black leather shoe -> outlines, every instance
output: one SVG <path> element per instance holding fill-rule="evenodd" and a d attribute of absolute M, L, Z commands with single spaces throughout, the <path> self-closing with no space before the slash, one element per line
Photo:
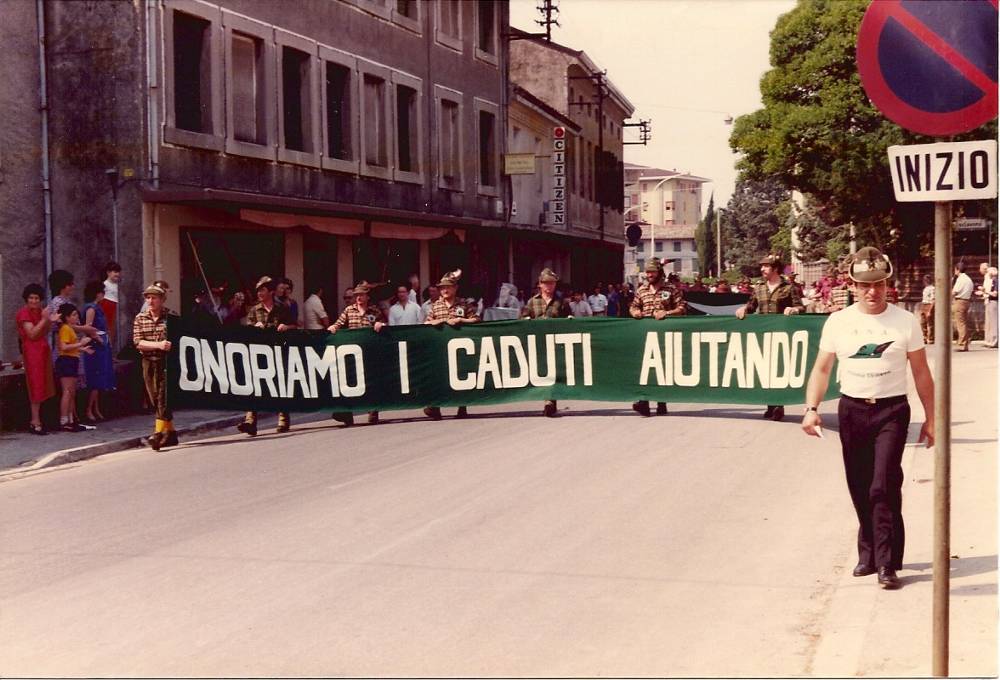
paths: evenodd
<path fill-rule="evenodd" d="M 150 436 L 147 441 L 148 441 L 150 447 L 155 451 L 159 451 L 163 443 L 164 438 L 163 433 L 157 432 Z"/>
<path fill-rule="evenodd" d="M 237 425 L 237 430 L 249 436 L 257 436 L 257 427 L 256 423 L 249 423 L 245 421 Z"/>
<path fill-rule="evenodd" d="M 632 406 L 633 410 L 640 414 L 640 415 L 644 417 L 648 417 L 651 415 L 649 406 L 649 402 L 644 401 L 633 402 Z"/>
<path fill-rule="evenodd" d="M 557 406 L 555 402 L 546 402 L 543 408 L 543 415 L 546 417 L 557 417 L 558 413 L 557 410 Z"/>
<path fill-rule="evenodd" d="M 774 414 L 775 407 L 769 405 L 763 415 L 764 420 L 765 419 L 771 419 L 773 416 L 773 412 Z"/>
<path fill-rule="evenodd" d="M 783 420 L 785 413 L 784 406 L 776 406 L 773 410 L 771 417 L 773 421 L 779 422 Z"/>
<path fill-rule="evenodd" d="M 354 418 L 352 413 L 332 413 L 331 418 L 343 424 L 348 427 L 352 426 L 354 423 Z"/>
<path fill-rule="evenodd" d="M 876 573 L 876 569 L 874 567 L 864 563 L 859 563 L 854 569 L 852 573 L 853 577 L 862 577 L 870 575 Z"/>
<path fill-rule="evenodd" d="M 878 568 L 878 584 L 885 589 L 898 589 L 901 585 L 895 571 L 889 567 L 884 566 Z"/>
<path fill-rule="evenodd" d="M 439 421 L 442 417 L 440 407 L 424 407 L 423 412 L 426 416 L 435 421 Z"/>
<path fill-rule="evenodd" d="M 667 410 L 667 404 L 663 402 L 658 402 L 657 407 L 656 414 L 659 416 L 663 415 L 667 415 L 668 411 Z"/>
<path fill-rule="evenodd" d="M 460 406 L 457 411 L 456 418 L 459 419 L 464 419 L 469 417 L 468 411 L 466 406 Z"/>
<path fill-rule="evenodd" d="M 165 433 L 162 444 L 163 447 L 170 447 L 179 445 L 179 440 L 177 432 L 174 430 L 170 430 Z"/>

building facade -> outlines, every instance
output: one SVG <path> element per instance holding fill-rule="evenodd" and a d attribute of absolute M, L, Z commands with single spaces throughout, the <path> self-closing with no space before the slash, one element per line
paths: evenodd
<path fill-rule="evenodd" d="M 623 126 L 635 108 L 586 53 L 512 29 L 510 75 L 512 85 L 531 96 L 530 106 L 547 111 L 551 122 L 558 120 L 566 135 L 564 168 L 566 192 L 563 218 L 559 221 L 551 214 L 554 204 L 550 199 L 545 231 L 550 237 L 552 252 L 569 251 L 568 281 L 588 289 L 596 282 L 610 282 L 621 280 L 624 245 L 624 221 L 621 188 L 623 180 Z"/>
<path fill-rule="evenodd" d="M 625 255 L 626 275 L 631 279 L 640 278 L 647 259 L 655 256 L 666 262 L 665 269 L 685 276 L 704 275 L 698 269 L 698 258 L 695 233 L 701 217 L 702 185 L 711 180 L 687 173 L 626 163 L 624 170 L 625 179 L 624 194 L 625 219 L 628 224 L 637 223 L 643 231 L 638 247 L 629 248 Z"/>
<path fill-rule="evenodd" d="M 71 270 L 79 283 L 103 277 L 102 264 L 113 258 L 123 263 L 123 315 L 137 312 L 146 281 L 165 278 L 173 287 L 168 307 L 186 309 L 193 289 L 206 279 L 225 282 L 231 289 L 249 289 L 261 275 L 287 276 L 296 283 L 299 300 L 305 288 L 323 287 L 331 308 L 340 306 L 340 292 L 358 280 L 400 282 L 417 272 L 424 286 L 447 269 L 463 268 L 465 292 L 485 294 L 509 278 L 510 231 L 505 228 L 509 198 L 501 167 L 506 144 L 508 6 L 502 1 L 296 0 L 282 3 L 251 0 L 139 0 L 132 2 L 10 0 L 4 11 L 23 14 L 24 22 L 6 21 L 3 31 L 22 48 L 20 63 L 3 66 L 5 156 L 15 120 L 24 141 L 16 186 L 6 182 L 3 210 L 2 302 L 5 318 L 13 317 L 24 282 L 42 282 L 51 267 Z M 50 160 L 51 231 L 44 228 L 42 158 Z M 43 126 L 38 99 L 24 102 L 24 92 L 38 92 L 44 76 L 47 120 Z M 16 341 L 6 327 L 0 358 L 16 353 Z M 49 136 L 49 153 L 42 152 L 41 134 Z"/>

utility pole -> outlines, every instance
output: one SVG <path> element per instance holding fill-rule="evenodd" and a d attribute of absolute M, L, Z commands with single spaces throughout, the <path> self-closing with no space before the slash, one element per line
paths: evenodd
<path fill-rule="evenodd" d="M 545 31 L 544 36 L 547 42 L 551 42 L 552 25 L 560 26 L 557 18 L 553 18 L 553 15 L 559 15 L 559 10 L 557 0 L 542 0 L 542 4 L 535 8 L 543 14 L 545 18 L 541 20 L 536 20 L 535 23 L 543 27 Z"/>

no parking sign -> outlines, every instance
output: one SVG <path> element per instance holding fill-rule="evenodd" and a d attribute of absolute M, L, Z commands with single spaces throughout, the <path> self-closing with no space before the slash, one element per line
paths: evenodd
<path fill-rule="evenodd" d="M 862 83 L 873 104 L 887 117 L 908 130 L 933 136 L 947 136 L 975 129 L 997 116 L 997 88 L 998 12 L 996 0 L 873 0 L 860 26 L 857 44 L 857 64 Z"/>

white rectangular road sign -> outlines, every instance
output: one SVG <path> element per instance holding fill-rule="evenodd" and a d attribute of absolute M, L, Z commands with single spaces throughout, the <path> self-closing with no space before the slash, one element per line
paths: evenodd
<path fill-rule="evenodd" d="M 997 140 L 985 140 L 966 142 L 952 142 L 888 147 L 889 166 L 896 200 L 902 202 L 990 199 L 997 197 Z"/>

